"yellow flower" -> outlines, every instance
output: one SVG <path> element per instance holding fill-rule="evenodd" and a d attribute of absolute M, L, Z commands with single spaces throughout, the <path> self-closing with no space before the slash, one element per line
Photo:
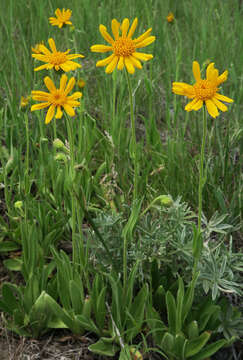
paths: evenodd
<path fill-rule="evenodd" d="M 21 108 L 26 107 L 28 105 L 30 98 L 30 96 L 26 97 L 21 96 L 20 105 Z"/>
<path fill-rule="evenodd" d="M 186 105 L 185 108 L 186 111 L 199 110 L 203 105 L 205 103 L 209 114 L 214 118 L 219 115 L 218 109 L 224 112 L 228 110 L 227 106 L 220 101 L 230 103 L 234 101 L 232 99 L 218 93 L 219 89 L 218 86 L 222 83 L 227 80 L 228 71 L 224 71 L 219 77 L 219 71 L 214 68 L 214 63 L 210 63 L 207 68 L 206 73 L 206 79 L 201 79 L 199 62 L 195 61 L 193 63 L 193 74 L 196 81 L 195 85 L 189 85 L 185 83 L 181 82 L 173 82 L 172 91 L 176 94 L 185 96 L 193 100 Z"/>
<path fill-rule="evenodd" d="M 62 10 L 62 12 L 58 7 L 55 12 L 56 18 L 55 17 L 51 17 L 50 16 L 49 21 L 52 26 L 57 26 L 60 28 L 62 28 L 62 26 L 67 24 L 68 25 L 72 25 L 72 22 L 70 21 L 69 20 L 72 14 L 72 11 L 68 9 L 66 11 L 64 7 Z"/>
<path fill-rule="evenodd" d="M 169 23 L 172 23 L 174 20 L 174 15 L 171 11 L 166 18 Z"/>
<path fill-rule="evenodd" d="M 85 82 L 82 78 L 78 80 L 77 83 L 78 87 L 81 88 L 85 87 L 86 82 Z"/>
<path fill-rule="evenodd" d="M 44 78 L 44 81 L 46 86 L 50 92 L 49 93 L 41 91 L 32 91 L 32 98 L 38 101 L 42 101 L 42 103 L 33 105 L 32 104 L 31 111 L 33 111 L 49 107 L 46 115 L 45 122 L 47 124 L 51 121 L 55 113 L 57 107 L 56 115 L 56 119 L 60 119 L 63 114 L 62 107 L 68 115 L 73 116 L 76 114 L 73 108 L 80 105 L 80 102 L 75 100 L 83 96 L 81 92 L 75 92 L 73 95 L 69 96 L 68 95 L 75 85 L 75 81 L 74 77 L 71 78 L 66 86 L 67 81 L 67 77 L 64 73 L 60 80 L 60 88 L 57 90 L 53 82 L 48 76 Z"/>
<path fill-rule="evenodd" d="M 68 50 L 64 52 L 57 51 L 56 46 L 54 41 L 51 37 L 48 41 L 51 51 L 47 49 L 44 45 L 40 44 L 39 47 L 39 51 L 42 53 L 36 54 L 37 53 L 32 54 L 32 57 L 37 59 L 43 62 L 46 62 L 46 64 L 40 66 L 34 69 L 36 71 L 44 69 L 50 69 L 55 68 L 55 70 L 59 70 L 60 68 L 64 71 L 66 72 L 71 70 L 75 70 L 77 68 L 81 68 L 82 66 L 76 62 L 70 61 L 77 58 L 83 58 L 84 56 L 80 54 L 67 54 L 71 51 L 69 50 Z"/>
<path fill-rule="evenodd" d="M 41 43 L 38 43 L 34 46 L 36 47 L 31 47 L 32 52 L 36 54 L 40 54 L 41 53 L 40 49 L 40 45 L 43 45 L 44 44 L 43 40 Z"/>
<path fill-rule="evenodd" d="M 95 45 L 91 46 L 91 52 L 99 52 L 103 53 L 111 51 L 112 53 L 110 56 L 104 59 L 97 62 L 96 65 L 98 67 L 107 65 L 106 69 L 106 73 L 112 73 L 117 66 L 118 71 L 124 69 L 124 64 L 129 73 L 134 74 L 135 68 L 141 69 L 142 67 L 140 60 L 145 61 L 149 60 L 153 58 L 152 54 L 141 53 L 136 51 L 138 49 L 149 45 L 155 41 L 155 36 L 149 36 L 153 28 L 150 28 L 140 36 L 138 38 L 132 39 L 132 37 L 137 26 L 138 19 L 135 18 L 131 26 L 129 32 L 129 21 L 126 17 L 121 24 L 114 18 L 111 23 L 111 27 L 114 38 L 114 40 L 107 31 L 107 29 L 104 25 L 100 25 L 99 28 L 100 32 L 103 37 L 110 45 Z M 119 34 L 121 29 L 121 35 Z"/>

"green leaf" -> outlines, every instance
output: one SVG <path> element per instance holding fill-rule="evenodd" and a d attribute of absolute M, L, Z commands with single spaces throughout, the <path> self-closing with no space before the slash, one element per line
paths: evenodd
<path fill-rule="evenodd" d="M 6 309 L 8 313 L 13 314 L 13 313 L 16 309 L 19 310 L 20 310 L 21 306 L 20 305 L 20 301 L 22 297 L 20 293 L 20 291 L 16 285 L 8 283 L 4 283 L 2 287 L 2 304 L 4 304 L 5 308 Z M 16 294 L 18 295 L 16 298 Z"/>
<path fill-rule="evenodd" d="M 163 337 L 161 345 L 161 347 L 166 353 L 170 352 L 168 353 L 173 353 L 174 351 L 174 347 L 175 341 L 174 337 L 171 333 L 167 332 L 166 332 Z"/>
<path fill-rule="evenodd" d="M 159 345 L 161 344 L 164 333 L 167 331 L 167 327 L 165 325 L 162 321 L 159 314 L 150 304 L 147 308 L 147 316 L 146 320 L 148 325 L 151 330 L 151 332 L 150 332 L 156 344 Z"/>
<path fill-rule="evenodd" d="M 96 320 L 97 324 L 102 331 L 103 328 L 105 323 L 106 311 L 105 299 L 106 297 L 106 287 L 104 287 L 101 291 L 97 300 L 96 307 L 97 310 L 96 315 Z"/>
<path fill-rule="evenodd" d="M 166 296 L 167 315 L 168 319 L 169 331 L 170 333 L 175 334 L 176 332 L 176 316 L 177 312 L 175 299 L 173 295 L 172 295 L 170 291 L 167 291 Z"/>
<path fill-rule="evenodd" d="M 177 355 L 180 360 L 184 360 L 185 358 L 185 353 L 187 341 L 185 338 L 186 337 L 182 334 L 177 334 L 175 337 L 174 351 L 176 355 Z"/>
<path fill-rule="evenodd" d="M 184 305 L 183 304 L 182 319 L 182 324 L 184 323 L 186 319 L 189 312 L 190 312 L 191 308 L 194 298 L 194 294 L 195 286 L 197 281 L 198 275 L 199 277 L 199 272 L 195 274 L 194 275 L 188 288 L 185 294 Z"/>
<path fill-rule="evenodd" d="M 126 323 L 126 334 L 127 342 L 131 342 L 134 337 L 141 331 L 142 323 L 143 325 L 144 317 L 145 305 L 147 300 L 148 294 L 148 288 L 147 284 L 144 284 L 144 285 L 135 298 L 133 303 L 131 307 L 131 311 L 129 313 L 130 315 Z"/>
<path fill-rule="evenodd" d="M 76 314 L 81 314 L 83 309 L 84 300 L 83 295 L 83 289 L 81 288 L 82 284 L 78 285 L 74 280 L 70 280 L 69 285 L 70 299 L 71 297 L 72 306 L 75 313 Z"/>
<path fill-rule="evenodd" d="M 189 324 L 187 328 L 187 332 L 189 339 L 193 339 L 199 336 L 199 332 L 197 320 L 196 322 L 195 320 L 193 321 Z"/>
<path fill-rule="evenodd" d="M 186 348 L 186 357 L 189 357 L 194 355 L 200 352 L 200 351 L 208 341 L 211 335 L 211 333 L 209 332 L 204 332 L 198 337 L 194 339 L 188 341 Z"/>
<path fill-rule="evenodd" d="M 3 241 L 1 242 L 0 243 L 0 253 L 2 252 L 6 252 L 15 251 L 20 249 L 20 245 L 12 241 Z"/>
<path fill-rule="evenodd" d="M 20 271 L 22 267 L 22 265 L 23 263 L 21 259 L 6 259 L 8 260 L 4 260 L 3 263 L 6 268 L 11 271 Z"/>
<path fill-rule="evenodd" d="M 203 349 L 199 352 L 201 353 L 195 355 L 190 358 L 190 360 L 204 360 L 208 358 L 210 356 L 214 354 L 221 348 L 228 343 L 227 342 L 227 341 L 223 339 L 219 340 L 218 341 L 207 346 Z"/>
<path fill-rule="evenodd" d="M 182 278 L 179 276 L 178 280 L 179 284 L 179 287 L 177 293 L 177 299 L 176 316 L 176 333 L 178 333 L 181 331 L 182 327 L 182 316 L 184 297 L 184 286 Z"/>
<path fill-rule="evenodd" d="M 105 338 L 100 338 L 96 343 L 89 346 L 88 348 L 91 352 L 104 356 L 112 357 L 115 356 L 115 355 L 119 349 L 120 349 L 118 345 L 117 345 L 112 342 L 108 342 L 103 339 Z"/>

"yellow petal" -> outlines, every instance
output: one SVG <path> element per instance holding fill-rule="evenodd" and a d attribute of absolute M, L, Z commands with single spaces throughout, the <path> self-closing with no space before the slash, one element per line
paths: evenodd
<path fill-rule="evenodd" d="M 200 66 L 198 62 L 197 61 L 193 61 L 193 74 L 196 81 L 197 82 L 201 80 L 200 70 Z"/>
<path fill-rule="evenodd" d="M 82 93 L 80 92 L 76 92 L 74 93 L 70 96 L 68 96 L 68 101 L 71 100 L 75 100 L 82 97 Z"/>
<path fill-rule="evenodd" d="M 118 39 L 119 35 L 119 31 L 120 23 L 115 19 L 113 19 L 111 23 L 112 32 L 115 39 L 115 40 Z"/>
<path fill-rule="evenodd" d="M 140 36 L 137 38 L 133 40 L 135 44 L 136 44 L 142 41 L 148 37 L 149 37 L 150 34 L 152 30 L 152 28 L 150 28 Z"/>
<path fill-rule="evenodd" d="M 107 31 L 107 28 L 103 25 L 101 24 L 99 27 L 100 32 L 103 37 L 108 43 L 113 44 L 114 42 L 113 38 L 111 37 Z"/>
<path fill-rule="evenodd" d="M 131 38 L 133 35 L 137 26 L 138 20 L 139 19 L 135 18 L 128 33 L 127 38 Z"/>
<path fill-rule="evenodd" d="M 48 64 L 44 64 L 36 68 L 34 68 L 34 71 L 37 71 L 45 69 L 50 69 L 50 65 Z M 52 66 L 53 68 L 53 65 Z"/>
<path fill-rule="evenodd" d="M 42 96 L 49 97 L 49 93 L 41 91 L 33 90 L 31 93 L 32 98 L 35 99 L 36 94 L 38 96 Z"/>
<path fill-rule="evenodd" d="M 115 54 L 113 54 L 108 57 L 102 60 L 100 60 L 96 63 L 96 67 L 106 66 L 107 65 L 112 61 L 115 56 Z"/>
<path fill-rule="evenodd" d="M 63 91 L 65 90 L 65 88 L 67 81 L 68 77 L 67 79 L 67 75 L 63 74 L 61 77 L 60 82 L 60 90 Z"/>
<path fill-rule="evenodd" d="M 118 61 L 118 57 L 116 56 L 114 56 L 114 57 L 107 67 L 106 66 L 105 72 L 108 73 L 112 73 L 114 70 L 116 66 Z"/>
<path fill-rule="evenodd" d="M 221 74 L 217 79 L 217 85 L 218 85 L 226 81 L 228 76 L 228 71 L 226 70 L 227 71 L 223 71 L 225 72 Z"/>
<path fill-rule="evenodd" d="M 73 76 L 69 81 L 66 88 L 64 92 L 66 96 L 71 90 L 72 90 L 75 84 L 75 79 Z"/>
<path fill-rule="evenodd" d="M 124 67 L 124 57 L 122 56 L 120 56 L 117 67 L 118 70 L 122 70 Z"/>
<path fill-rule="evenodd" d="M 39 54 L 32 54 L 32 57 L 38 60 L 42 61 L 49 62 L 49 59 L 47 55 Z"/>
<path fill-rule="evenodd" d="M 193 110 L 197 110 L 201 108 L 203 104 L 203 101 L 196 99 L 194 99 L 185 106 L 185 110 L 189 112 Z"/>
<path fill-rule="evenodd" d="M 50 47 L 52 51 L 53 52 L 57 52 L 56 46 L 54 41 L 51 37 L 48 41 Z"/>
<path fill-rule="evenodd" d="M 234 102 L 234 100 L 230 98 L 220 94 L 217 93 L 213 96 L 217 99 L 228 103 L 230 103 Z"/>
<path fill-rule="evenodd" d="M 61 111 L 61 106 L 59 105 L 58 104 L 57 109 L 56 116 L 55 117 L 56 119 L 60 119 L 62 117 L 63 113 L 62 109 Z"/>
<path fill-rule="evenodd" d="M 39 110 L 47 107 L 50 105 L 49 102 L 43 102 L 45 103 L 36 104 L 31 106 L 31 111 Z"/>
<path fill-rule="evenodd" d="M 129 58 L 127 57 L 125 57 L 124 62 L 125 60 L 125 65 L 128 72 L 132 74 L 135 72 L 135 69 L 133 64 Z"/>
<path fill-rule="evenodd" d="M 53 82 L 50 77 L 46 76 L 44 79 L 44 82 L 49 91 L 52 92 L 56 91 L 56 88 Z"/>
<path fill-rule="evenodd" d="M 125 18 L 122 23 L 121 26 L 122 33 L 122 37 L 125 38 L 127 36 L 127 32 L 129 27 L 129 22 L 128 18 Z"/>
<path fill-rule="evenodd" d="M 218 110 L 216 106 L 213 102 L 213 101 L 209 99 L 204 102 L 206 102 L 206 106 L 209 114 L 214 118 L 216 118 L 219 114 Z"/>
<path fill-rule="evenodd" d="M 78 58 L 84 58 L 85 56 L 81 54 L 69 54 L 71 55 L 67 55 L 67 59 L 70 60 L 72 60 Z"/>
<path fill-rule="evenodd" d="M 67 103 L 67 105 L 70 105 L 72 107 L 76 107 L 80 105 L 80 102 L 78 101 L 73 101 L 75 100 L 71 101 L 73 100 L 68 100 Z"/>
<path fill-rule="evenodd" d="M 207 80 L 211 80 L 213 76 L 213 73 L 215 69 L 214 68 L 214 63 L 210 63 L 207 68 L 206 72 L 206 76 Z"/>
<path fill-rule="evenodd" d="M 112 46 L 110 46 L 98 44 L 99 45 L 95 45 L 91 46 L 90 50 L 93 52 L 100 52 L 102 53 L 107 52 L 112 50 Z"/>
<path fill-rule="evenodd" d="M 48 50 L 50 49 L 46 49 L 48 48 L 42 44 L 40 44 L 39 47 L 40 52 L 44 53 L 45 55 L 49 55 L 52 53 Z"/>
<path fill-rule="evenodd" d="M 134 57 L 140 60 L 147 61 L 153 58 L 153 55 L 151 54 L 142 53 L 138 52 L 135 52 L 131 55 Z"/>
<path fill-rule="evenodd" d="M 224 112 L 228 110 L 227 106 L 218 100 L 214 97 L 215 98 L 212 98 L 213 103 L 222 111 Z"/>
<path fill-rule="evenodd" d="M 130 55 L 129 59 L 136 68 L 141 69 L 142 69 L 142 65 L 139 60 L 138 61 L 135 57 L 131 56 Z"/>
<path fill-rule="evenodd" d="M 52 119 L 54 115 L 55 111 L 55 105 L 52 104 L 49 108 L 47 112 L 45 120 L 45 124 L 51 123 L 50 122 Z"/>
<path fill-rule="evenodd" d="M 146 47 L 147 46 L 154 42 L 156 38 L 154 37 L 156 36 L 150 36 L 148 37 L 142 41 L 138 43 L 136 43 L 136 48 Z"/>
<path fill-rule="evenodd" d="M 63 105 L 64 109 L 69 116 L 74 116 L 75 114 L 75 112 L 73 108 L 69 105 L 67 104 L 65 104 Z"/>

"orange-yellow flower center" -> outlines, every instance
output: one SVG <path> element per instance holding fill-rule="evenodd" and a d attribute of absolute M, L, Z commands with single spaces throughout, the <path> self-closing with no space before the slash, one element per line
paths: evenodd
<path fill-rule="evenodd" d="M 56 106 L 61 105 L 59 106 L 63 106 L 67 101 L 66 94 L 65 96 L 64 92 L 58 89 L 55 92 L 51 93 L 49 101 L 50 101 L 50 103 Z"/>
<path fill-rule="evenodd" d="M 132 39 L 119 37 L 113 44 L 113 51 L 116 56 L 120 56 L 127 57 L 133 54 L 134 53 L 136 48 Z"/>
<path fill-rule="evenodd" d="M 195 97 L 199 99 L 204 101 L 209 99 L 213 98 L 218 89 L 215 83 L 209 80 L 203 80 L 203 79 L 194 84 Z"/>
<path fill-rule="evenodd" d="M 67 55 L 65 53 L 61 52 L 55 52 L 50 55 L 48 55 L 48 62 L 51 64 L 55 65 L 59 65 L 65 63 L 68 59 L 67 60 Z"/>

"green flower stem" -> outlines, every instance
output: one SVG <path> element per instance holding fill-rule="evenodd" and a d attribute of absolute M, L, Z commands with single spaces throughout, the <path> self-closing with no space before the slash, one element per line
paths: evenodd
<path fill-rule="evenodd" d="M 203 187 L 205 183 L 204 164 L 204 158 L 205 148 L 207 133 L 207 114 L 205 106 L 203 108 L 203 135 L 201 147 L 200 162 L 199 182 L 198 195 L 198 232 L 200 235 L 201 231 L 202 209 L 202 195 Z"/>
<path fill-rule="evenodd" d="M 75 237 L 76 217 L 76 209 L 75 202 L 76 202 L 74 194 L 72 188 L 74 183 L 75 177 L 75 167 L 74 169 L 75 164 L 74 145 L 74 141 L 73 130 L 72 121 L 69 116 L 66 116 L 67 131 L 68 135 L 68 139 L 70 151 L 70 158 L 69 177 L 70 177 L 69 181 L 70 181 L 72 185 L 70 190 L 71 202 L 71 221 L 72 235 L 72 239 L 73 247 L 72 245 L 73 253 L 73 257 L 74 267 L 78 259 L 76 252 L 77 247 L 78 248 L 75 244 Z"/>
<path fill-rule="evenodd" d="M 207 133 L 207 112 L 205 106 L 203 106 L 203 133 L 201 146 L 200 161 L 199 176 L 198 197 L 198 219 L 197 236 L 197 240 L 196 238 L 197 243 L 196 245 L 197 249 L 196 254 L 194 258 L 194 262 L 193 273 L 195 275 L 197 271 L 198 262 L 200 257 L 201 251 L 202 241 L 201 234 L 202 212 L 202 198 L 203 188 L 206 181 L 206 175 L 204 172 L 204 166 L 205 148 Z M 200 247 L 200 249 L 197 248 Z"/>
<path fill-rule="evenodd" d="M 138 190 L 138 165 L 137 152 L 136 133 L 135 126 L 134 109 L 133 98 L 131 86 L 130 78 L 128 73 L 127 70 L 125 72 L 127 81 L 129 94 L 130 108 L 131 125 L 132 133 L 132 137 L 131 142 L 132 140 L 131 149 L 131 157 L 134 163 L 134 181 L 133 196 L 133 200 L 137 200 Z"/>
<path fill-rule="evenodd" d="M 138 174 L 139 170 L 138 165 L 137 151 L 136 134 L 135 123 L 134 112 L 134 108 L 133 97 L 130 79 L 130 78 L 126 68 L 125 71 L 128 87 L 130 105 L 130 109 L 131 125 L 132 135 L 130 147 L 130 155 L 132 160 L 134 164 L 134 173 L 133 202 L 137 201 L 138 195 Z M 127 234 L 124 235 L 123 244 L 123 280 L 124 292 L 126 292 L 127 280 L 127 254 L 128 238 Z"/>

